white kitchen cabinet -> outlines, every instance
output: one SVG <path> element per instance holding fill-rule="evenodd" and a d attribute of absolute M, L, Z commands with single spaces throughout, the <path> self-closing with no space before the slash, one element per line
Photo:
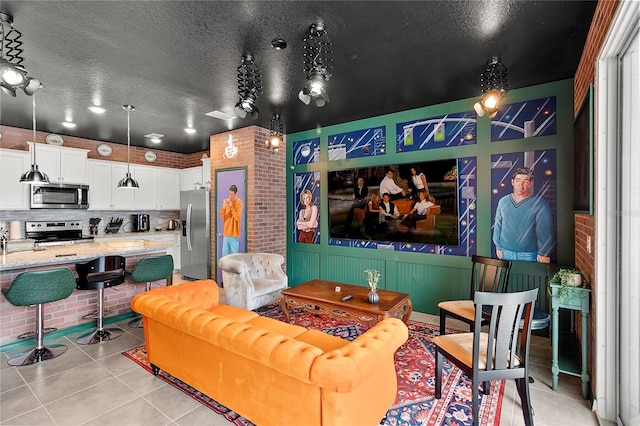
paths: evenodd
<path fill-rule="evenodd" d="M 141 166 L 135 165 L 133 173 L 135 178 L 138 182 L 140 188 L 136 191 L 135 200 L 135 208 L 139 210 L 179 210 L 180 172 L 175 169 L 157 167 Z"/>
<path fill-rule="evenodd" d="M 131 189 L 123 189 L 117 187 L 118 182 L 125 177 L 127 170 L 127 164 L 123 163 L 98 160 L 87 160 L 88 165 L 89 187 L 89 210 L 134 210 L 134 194 L 139 190 Z"/>
<path fill-rule="evenodd" d="M 20 183 L 20 178 L 23 173 L 30 170 L 31 162 L 30 152 L 5 149 L 0 149 L 0 183 L 0 210 L 27 210 L 30 208 L 29 197 L 31 188 L 29 184 Z"/>
<path fill-rule="evenodd" d="M 202 168 L 203 184 L 204 186 L 209 188 L 211 185 L 212 180 L 211 177 L 211 159 L 209 158 L 205 158 L 201 160 L 203 164 Z"/>
<path fill-rule="evenodd" d="M 48 175 L 50 182 L 82 184 L 87 183 L 87 158 L 88 150 L 50 145 L 42 144 L 38 144 L 36 151 L 36 158 L 40 171 Z M 33 150 L 33 142 L 28 142 L 30 151 Z"/>
<path fill-rule="evenodd" d="M 196 184 L 201 185 L 203 184 L 203 166 L 199 166 L 181 170 L 181 189 L 182 191 L 195 189 Z"/>
<path fill-rule="evenodd" d="M 158 176 L 157 168 L 135 165 L 132 169 L 132 174 L 139 185 L 139 189 L 135 190 L 134 203 L 136 210 L 156 210 L 157 208 L 156 196 Z"/>

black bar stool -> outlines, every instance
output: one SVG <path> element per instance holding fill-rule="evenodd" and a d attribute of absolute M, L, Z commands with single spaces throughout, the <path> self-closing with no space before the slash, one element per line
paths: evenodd
<path fill-rule="evenodd" d="M 7 300 L 14 306 L 26 306 L 37 305 L 36 329 L 35 333 L 36 345 L 32 350 L 17 355 L 9 360 L 8 364 L 12 366 L 21 366 L 28 365 L 54 358 L 66 352 L 68 346 L 52 344 L 48 347 L 44 347 L 44 327 L 43 304 L 65 299 L 71 295 L 76 285 L 75 279 L 70 269 L 66 268 L 58 268 L 53 270 L 28 272 L 21 273 L 14 279 L 9 288 L 3 288 L 2 292 Z"/>
<path fill-rule="evenodd" d="M 162 255 L 164 256 L 147 257 L 140 260 L 136 265 L 131 273 L 131 278 L 134 282 L 139 283 L 146 282 L 146 287 L 145 291 L 149 291 L 151 288 L 151 282 L 167 279 L 167 285 L 170 285 L 168 278 L 172 275 L 174 266 L 172 255 Z M 139 328 L 143 327 L 143 321 L 141 315 L 140 317 L 132 320 L 128 323 L 129 326 L 135 328 Z"/>
<path fill-rule="evenodd" d="M 76 264 L 76 271 L 78 276 L 76 289 L 81 290 L 98 290 L 97 326 L 96 329 L 80 337 L 75 342 L 86 345 L 114 339 L 120 336 L 124 331 L 118 328 L 104 328 L 104 318 L 103 303 L 104 289 L 122 284 L 125 280 L 125 272 L 126 260 L 123 256 L 104 256 L 85 263 Z"/>

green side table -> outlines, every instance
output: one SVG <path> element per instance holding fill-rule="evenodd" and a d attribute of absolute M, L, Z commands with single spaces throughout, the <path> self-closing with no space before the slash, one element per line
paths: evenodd
<path fill-rule="evenodd" d="M 589 379 L 587 357 L 588 343 L 587 345 L 588 329 L 587 324 L 590 305 L 590 296 L 591 290 L 587 288 L 570 287 L 567 294 L 561 295 L 560 290 L 562 286 L 558 283 L 550 282 L 551 294 L 552 320 L 552 389 L 557 391 L 558 379 L 558 375 L 560 372 L 580 377 L 582 381 L 582 394 L 585 399 L 588 395 L 588 385 Z M 574 371 L 561 369 L 558 359 L 558 317 L 560 308 L 564 308 L 581 312 L 582 348 L 581 371 L 578 373 Z"/>

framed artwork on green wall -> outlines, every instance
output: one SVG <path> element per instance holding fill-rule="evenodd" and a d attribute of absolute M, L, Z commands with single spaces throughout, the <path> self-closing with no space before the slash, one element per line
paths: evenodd
<path fill-rule="evenodd" d="M 476 157 L 450 159 L 333 170 L 328 172 L 329 245 L 348 247 L 469 256 L 476 253 Z"/>
<path fill-rule="evenodd" d="M 491 121 L 491 141 L 496 142 L 508 140 L 538 137 L 539 136 L 556 135 L 556 96 L 503 105 L 500 108 L 496 116 Z"/>
<path fill-rule="evenodd" d="M 294 193 L 292 198 L 294 217 L 293 241 L 310 244 L 319 244 L 320 198 L 320 180 L 318 172 L 295 173 L 293 179 L 294 183 L 293 188 Z"/>
<path fill-rule="evenodd" d="M 293 142 L 293 165 L 315 163 L 319 162 L 319 155 L 320 137 L 298 141 Z"/>
<path fill-rule="evenodd" d="M 455 113 L 405 122 L 396 124 L 396 136 L 397 134 L 396 152 L 410 152 L 438 148 L 476 144 L 476 128 L 477 116 L 474 110 L 465 112 Z"/>
<path fill-rule="evenodd" d="M 543 263 L 555 263 L 557 258 L 557 209 L 556 150 L 551 149 L 498 154 L 491 155 L 492 213 L 492 253 L 498 258 L 508 260 L 529 261 Z"/>
<path fill-rule="evenodd" d="M 364 157 L 382 155 L 386 152 L 386 129 L 384 125 L 378 127 L 365 129 L 332 135 L 328 136 L 328 160 L 330 161 Z"/>

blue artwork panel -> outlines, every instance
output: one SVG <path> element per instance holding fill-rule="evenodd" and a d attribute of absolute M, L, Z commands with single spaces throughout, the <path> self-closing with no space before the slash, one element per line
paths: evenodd
<path fill-rule="evenodd" d="M 500 108 L 496 116 L 491 121 L 491 142 L 551 135 L 556 134 L 556 96 L 534 100 L 505 105 Z"/>
<path fill-rule="evenodd" d="M 293 221 L 293 241 L 302 243 L 319 244 L 320 201 L 320 172 L 308 172 L 306 173 L 298 173 L 293 175 L 293 195 L 292 199 L 294 216 Z"/>
<path fill-rule="evenodd" d="M 470 145 L 476 143 L 476 113 L 473 111 L 456 113 L 397 124 L 396 129 L 397 139 L 396 150 L 398 153 L 454 146 Z"/>
<path fill-rule="evenodd" d="M 384 154 L 386 150 L 386 127 L 377 127 L 333 135 L 328 136 L 328 160 L 330 161 L 380 155 Z"/>
<path fill-rule="evenodd" d="M 319 162 L 319 154 L 320 138 L 315 138 L 311 139 L 293 142 L 293 165 L 315 163 Z"/>
<path fill-rule="evenodd" d="M 422 253 L 465 256 L 470 256 L 476 254 L 477 213 L 477 157 L 467 157 L 456 159 L 456 166 L 444 175 L 442 186 L 446 186 L 448 182 L 454 182 L 457 196 L 455 210 L 458 216 L 452 223 L 458 227 L 459 239 L 458 245 L 444 245 L 414 242 L 390 241 L 383 241 L 364 238 L 329 238 L 329 245 L 384 250 Z M 435 196 L 437 205 L 439 200 L 438 194 L 439 190 L 437 185 L 430 183 L 430 193 Z M 436 221 L 439 220 L 436 214 Z"/>
<path fill-rule="evenodd" d="M 551 149 L 500 154 L 494 154 L 491 158 L 492 255 L 508 260 L 515 260 L 545 263 L 555 263 L 557 256 L 557 203 L 556 150 Z"/>

